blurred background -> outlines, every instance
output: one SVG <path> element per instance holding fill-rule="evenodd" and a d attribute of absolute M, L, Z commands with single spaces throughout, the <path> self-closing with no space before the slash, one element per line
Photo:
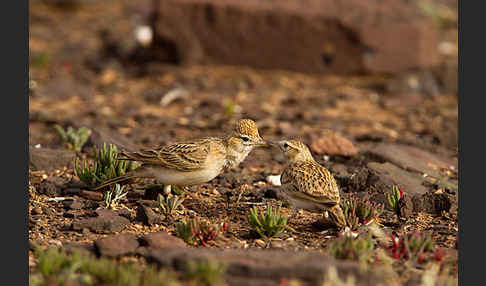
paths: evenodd
<path fill-rule="evenodd" d="M 196 137 L 222 135 L 236 119 L 249 117 L 257 121 L 262 136 L 267 139 L 297 137 L 309 145 L 320 161 L 325 161 L 321 156 L 348 156 L 367 149 L 368 143 L 403 143 L 457 160 L 457 38 L 457 0 L 369 0 L 243 1 L 229 0 L 30 0 L 29 60 L 30 104 L 29 144 L 34 148 L 60 148 L 62 142 L 53 126 L 89 127 L 93 132 L 87 147 L 107 141 L 129 149 L 155 146 Z M 255 150 L 242 167 L 272 168 L 268 161 L 282 161 L 277 151 Z"/>

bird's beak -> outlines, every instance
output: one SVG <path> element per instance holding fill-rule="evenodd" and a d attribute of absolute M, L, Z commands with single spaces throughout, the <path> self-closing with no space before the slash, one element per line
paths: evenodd
<path fill-rule="evenodd" d="M 268 145 L 271 146 L 275 147 L 279 147 L 279 142 L 277 141 L 268 141 Z"/>
<path fill-rule="evenodd" d="M 262 147 L 270 145 L 268 144 L 270 143 L 266 141 L 261 138 L 259 138 L 259 141 L 255 142 L 254 145 L 256 147 Z"/>

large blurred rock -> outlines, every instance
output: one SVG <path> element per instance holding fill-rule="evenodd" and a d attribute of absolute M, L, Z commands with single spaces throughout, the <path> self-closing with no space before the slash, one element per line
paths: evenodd
<path fill-rule="evenodd" d="M 29 147 L 29 166 L 33 171 L 39 170 L 43 170 L 48 172 L 57 169 L 61 169 L 64 167 L 72 167 L 76 156 L 76 153 L 73 151 L 61 149 L 37 148 Z"/>
<path fill-rule="evenodd" d="M 334 267 L 341 279 L 345 281 L 350 277 L 354 277 L 355 283 L 351 285 L 399 285 L 399 281 L 395 274 L 380 266 L 367 269 L 360 269 L 358 262 L 336 261 L 321 253 L 314 251 L 301 251 L 297 252 L 272 249 L 263 250 L 259 249 L 228 249 L 206 248 L 172 248 L 174 249 L 151 250 L 147 256 L 148 261 L 157 263 L 162 267 L 172 267 L 180 271 L 186 270 L 187 261 L 194 261 L 209 260 L 221 262 L 226 266 L 226 274 L 224 278 L 228 285 L 232 286 L 249 285 L 258 285 L 262 286 L 273 285 L 284 285 L 281 281 L 295 279 L 299 280 L 299 285 L 323 285 L 323 279 L 329 278 L 329 270 Z"/>
<path fill-rule="evenodd" d="M 414 1 L 391 0 L 387 1 L 371 0 L 367 1 L 357 0 L 309 0 L 305 1 L 253 0 L 156 0 L 155 37 L 154 47 L 157 53 L 166 53 L 171 61 L 187 65 L 196 64 L 218 64 L 245 65 L 261 68 L 286 69 L 303 72 L 319 73 L 380 72 L 393 73 L 419 67 L 430 67 L 438 64 L 438 30 L 432 19 L 421 17 Z"/>

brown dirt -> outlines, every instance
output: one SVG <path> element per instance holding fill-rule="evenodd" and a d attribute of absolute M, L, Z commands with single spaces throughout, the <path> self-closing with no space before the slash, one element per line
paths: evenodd
<path fill-rule="evenodd" d="M 101 1 L 66 10 L 38 1 L 30 1 L 30 76 L 36 83 L 30 94 L 29 145 L 64 149 L 53 125 L 103 128 L 113 136 L 124 137 L 138 147 L 152 147 L 191 138 L 223 135 L 235 119 L 247 117 L 255 119 L 264 138 L 272 140 L 296 136 L 309 145 L 332 130 L 352 141 L 358 149 L 364 144 L 379 142 L 410 145 L 457 161 L 457 96 L 439 85 L 439 94 L 431 95 L 424 91 L 412 92 L 402 89 L 402 93 L 388 92 L 397 79 L 383 76 L 320 76 L 278 71 L 263 71 L 242 67 L 217 66 L 213 67 L 196 66 L 182 68 L 161 63 L 147 63 L 142 69 L 127 61 L 119 60 L 100 35 L 105 30 L 131 38 L 133 26 L 126 18 L 122 1 Z M 265 247 L 250 232 L 245 218 L 251 205 L 262 207 L 268 202 L 275 205 L 279 202 L 272 193 L 279 188 L 268 184 L 265 177 L 279 174 L 285 164 L 279 150 L 269 149 L 255 149 L 240 166 L 206 184 L 191 188 L 195 196 L 185 196 L 183 215 L 196 216 L 214 221 L 225 220 L 231 223 L 230 233 L 220 247 Z M 81 210 L 68 210 L 62 202 L 49 201 L 54 195 L 39 194 L 42 182 L 58 178 L 58 196 L 73 196 L 66 193 L 67 185 L 74 177 L 72 169 L 62 168 L 51 172 L 30 170 L 30 185 L 36 188 L 29 193 L 29 240 L 42 245 L 55 245 L 73 242 L 91 242 L 107 235 L 84 230 L 76 232 L 70 228 L 76 218 L 91 215 L 103 202 L 78 197 L 84 203 Z M 272 246 L 290 249 L 312 249 L 324 252 L 337 233 L 323 229 L 316 224 L 319 214 L 302 212 L 288 224 L 298 232 L 285 234 Z M 408 231 L 431 231 L 437 246 L 454 249 L 457 235 L 457 200 L 450 211 L 439 214 L 415 213 L 400 227 Z M 315 158 L 337 174 L 347 176 L 366 170 L 369 162 L 383 162 L 371 154 L 361 151 L 350 157 L 331 155 L 327 161 L 321 156 Z M 132 194 L 125 203 L 132 221 L 121 233 L 144 234 L 162 230 L 174 233 L 174 224 L 169 220 L 159 225 L 147 226 L 133 220 L 143 192 Z M 387 232 L 399 231 L 394 214 L 387 209 L 378 220 Z M 164 95 L 177 88 L 185 88 L 187 95 L 163 106 L 159 102 Z M 448 180 L 457 180 L 457 167 L 442 174 Z M 348 196 L 358 190 L 343 184 L 349 179 L 343 179 L 341 187 Z M 91 156 L 89 143 L 78 155 Z M 445 40 L 456 30 L 452 28 L 442 33 Z M 291 210 L 284 204 L 283 210 L 287 215 Z M 438 191 L 431 184 L 428 191 Z"/>

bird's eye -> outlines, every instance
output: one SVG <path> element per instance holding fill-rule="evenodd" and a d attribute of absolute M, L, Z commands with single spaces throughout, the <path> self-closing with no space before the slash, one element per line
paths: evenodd
<path fill-rule="evenodd" d="M 285 147 L 283 148 L 288 148 L 290 146 L 286 143 L 285 142 L 283 146 Z"/>
<path fill-rule="evenodd" d="M 240 137 L 242 140 L 246 142 L 250 140 L 249 139 L 248 137 L 242 137 L 244 136 Z"/>

